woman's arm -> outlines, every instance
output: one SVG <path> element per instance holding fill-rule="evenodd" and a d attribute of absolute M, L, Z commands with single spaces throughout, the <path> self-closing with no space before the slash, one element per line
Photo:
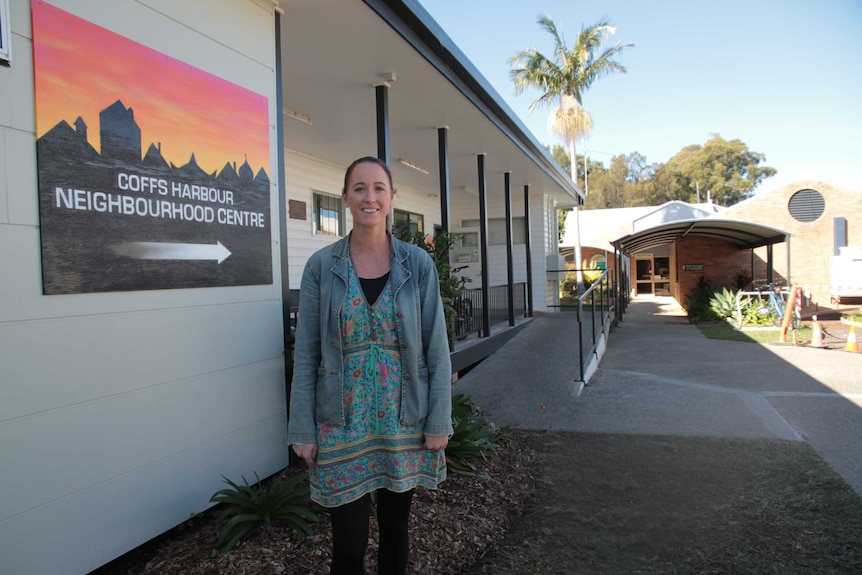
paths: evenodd
<path fill-rule="evenodd" d="M 288 423 L 288 443 L 295 445 L 306 445 L 315 444 L 316 450 L 315 416 L 317 372 L 321 361 L 320 336 L 321 338 L 320 279 L 319 272 L 313 267 L 314 257 L 306 264 L 303 274 L 294 350 L 294 365 L 290 399 L 290 409 Z"/>
<path fill-rule="evenodd" d="M 451 382 L 452 376 L 449 344 L 437 271 L 433 261 L 426 253 L 418 284 L 421 308 L 421 329 L 423 349 L 429 373 L 429 411 L 425 424 L 426 443 L 432 438 L 435 446 L 439 443 L 441 437 L 445 439 L 453 432 L 451 417 Z"/>

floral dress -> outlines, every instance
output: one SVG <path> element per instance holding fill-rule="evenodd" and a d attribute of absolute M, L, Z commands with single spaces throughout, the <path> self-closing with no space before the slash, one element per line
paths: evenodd
<path fill-rule="evenodd" d="M 419 486 L 435 489 L 446 477 L 445 453 L 425 450 L 422 425 L 399 425 L 401 393 L 401 371 L 400 350 L 395 323 L 394 296 L 389 281 L 374 304 L 368 304 L 352 266 L 349 265 L 347 292 L 340 310 L 340 320 L 344 366 L 344 385 L 343 406 L 346 418 L 346 427 L 318 424 L 316 428 L 318 451 L 316 467 L 310 470 L 311 498 L 324 507 L 335 507 L 358 499 L 367 493 L 383 488 L 396 492 L 404 492 Z"/>

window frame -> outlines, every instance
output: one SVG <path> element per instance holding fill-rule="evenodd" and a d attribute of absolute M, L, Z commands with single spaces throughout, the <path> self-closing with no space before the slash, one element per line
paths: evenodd
<path fill-rule="evenodd" d="M 11 31 L 10 33 L 11 24 L 9 10 L 9 0 L 0 0 L 0 63 L 8 65 L 11 61 Z"/>
<path fill-rule="evenodd" d="M 412 224 L 418 224 L 416 232 L 425 234 L 424 218 L 423 214 L 416 213 L 405 210 L 394 208 L 393 213 L 394 223 L 402 222 L 406 221 L 410 229 L 411 233 L 415 233 L 412 228 Z M 406 216 L 406 219 L 402 219 L 398 216 Z"/>
<path fill-rule="evenodd" d="M 506 245 L 505 234 L 506 218 L 488 218 L 488 240 L 489 246 L 498 245 Z M 512 216 L 513 245 L 526 245 L 526 220 L 525 216 Z M 480 227 L 480 223 L 479 219 L 461 219 L 461 225 L 462 229 L 475 229 Z"/>
<path fill-rule="evenodd" d="M 345 216 L 343 202 L 341 196 L 327 193 L 316 189 L 312 189 L 312 234 L 315 236 L 330 237 L 334 238 L 339 237 L 344 237 L 345 223 Z M 324 229 L 321 223 L 324 219 L 321 212 L 321 200 L 331 201 L 335 204 L 334 208 L 327 205 L 323 208 L 335 211 L 337 216 L 337 233 L 332 233 Z"/>
<path fill-rule="evenodd" d="M 496 245 L 506 245 L 506 218 L 489 218 L 488 239 L 489 246 Z M 512 241 L 513 245 L 526 245 L 526 218 L 523 216 L 512 216 Z"/>

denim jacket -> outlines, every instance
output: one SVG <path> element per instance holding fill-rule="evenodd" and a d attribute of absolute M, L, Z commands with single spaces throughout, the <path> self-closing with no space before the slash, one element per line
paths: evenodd
<path fill-rule="evenodd" d="M 349 236 L 311 255 L 304 269 L 301 286 L 288 426 L 288 444 L 316 444 L 315 423 L 346 426 L 343 397 L 345 375 L 341 338 L 340 311 L 347 289 Z M 402 425 L 422 425 L 425 435 L 451 435 L 451 365 L 447 335 L 436 267 L 430 256 L 419 247 L 391 238 L 391 256 L 390 283 L 393 289 L 397 334 L 401 349 L 402 394 L 399 420 Z"/>

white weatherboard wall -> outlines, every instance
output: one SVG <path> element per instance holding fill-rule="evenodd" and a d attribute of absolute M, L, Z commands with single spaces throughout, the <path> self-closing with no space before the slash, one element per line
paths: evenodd
<path fill-rule="evenodd" d="M 548 214 L 554 214 L 552 198 L 532 195 L 530 200 L 532 244 L 531 251 L 533 282 L 533 305 L 535 311 L 547 311 L 547 303 L 554 303 L 546 301 L 547 283 L 545 279 L 545 260 L 547 255 L 558 253 L 558 247 L 550 243 L 550 236 L 556 237 L 556 219 L 550 220 Z M 451 217 L 453 233 L 478 232 L 478 228 L 461 228 L 461 221 L 479 218 L 478 198 L 475 194 L 459 192 L 452 197 L 451 204 L 452 213 Z M 508 279 L 506 249 L 505 245 L 491 245 L 489 249 L 489 281 L 492 286 L 506 285 Z M 526 282 L 526 244 L 514 244 L 513 249 L 513 278 L 515 283 Z M 469 277 L 473 282 L 466 286 L 470 288 L 481 287 L 481 261 L 478 257 L 476 261 L 453 263 L 454 266 L 465 266 L 465 269 L 456 275 Z M 492 197 L 489 201 L 489 218 L 505 218 L 505 206 L 502 198 Z M 512 195 L 512 206 L 513 218 L 523 217 L 523 194 L 515 191 Z"/>
<path fill-rule="evenodd" d="M 42 296 L 34 110 L 32 44 L 29 0 L 10 0 L 13 64 L 0 70 L 0 451 L 0 573 L 17 575 L 86 573 L 209 507 L 209 496 L 223 486 L 221 475 L 234 478 L 270 475 L 287 465 L 285 385 L 277 219 L 272 224 L 274 285 L 53 296 Z M 275 96 L 273 3 L 247 0 L 51 0 L 59 8 L 269 98 L 270 102 L 270 178 L 274 182 L 280 155 L 274 149 Z M 277 214 L 277 188 L 271 188 L 271 214 Z"/>
<path fill-rule="evenodd" d="M 533 213 L 542 218 L 537 229 L 542 232 L 541 245 L 543 252 L 539 258 L 533 257 L 534 269 L 534 282 L 538 289 L 540 285 L 545 287 L 545 291 L 540 295 L 544 298 L 540 307 L 536 309 L 547 309 L 551 311 L 559 311 L 559 281 L 547 279 L 547 255 L 559 255 L 559 238 L 556 202 L 550 196 L 543 196 L 541 206 L 536 205 Z M 541 266 L 538 276 L 535 272 L 535 265 Z M 535 294 L 534 300 L 539 300 L 539 294 Z"/>
<path fill-rule="evenodd" d="M 305 264 L 310 256 L 317 250 L 335 242 L 339 238 L 314 234 L 312 218 L 313 206 L 313 195 L 315 191 L 334 196 L 340 196 L 343 185 L 343 177 L 345 168 L 288 150 L 284 151 L 285 176 L 285 191 L 288 199 L 303 202 L 305 206 L 305 219 L 295 219 L 288 217 L 287 223 L 288 265 L 290 288 L 299 290 Z M 351 224 L 349 210 L 345 210 L 344 230 L 350 230 Z"/>

